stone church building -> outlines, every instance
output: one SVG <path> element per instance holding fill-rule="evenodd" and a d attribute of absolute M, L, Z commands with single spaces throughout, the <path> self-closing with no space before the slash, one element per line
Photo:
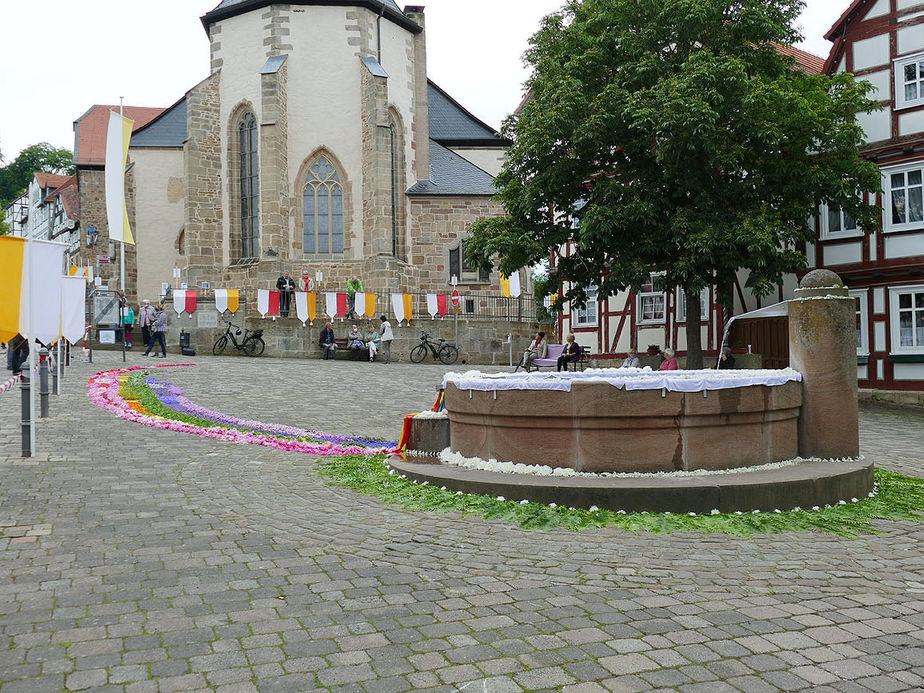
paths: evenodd
<path fill-rule="evenodd" d="M 132 135 L 127 193 L 137 245 L 137 287 L 127 287 L 130 298 L 158 298 L 162 282 L 188 282 L 191 289 L 206 280 L 214 288 L 275 288 L 275 279 L 288 269 L 294 277 L 324 272 L 323 290 L 343 290 L 350 275 L 360 276 L 366 289 L 383 295 L 392 291 L 447 291 L 452 274 L 458 276 L 462 291 L 498 289 L 498 276 L 469 269 L 460 250 L 471 222 L 503 211 L 493 199 L 493 177 L 500 169 L 508 143 L 426 78 L 426 37 L 423 7 L 408 6 L 402 11 L 393 0 L 293 0 L 284 4 L 260 0 L 224 0 L 201 19 L 211 46 L 211 75 Z M 175 266 L 181 269 L 180 280 L 172 278 Z"/>

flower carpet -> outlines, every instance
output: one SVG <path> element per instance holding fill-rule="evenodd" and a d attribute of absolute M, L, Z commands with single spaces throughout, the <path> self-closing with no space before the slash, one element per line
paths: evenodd
<path fill-rule="evenodd" d="M 282 450 L 322 456 L 333 456 L 388 453 L 395 447 L 394 443 L 369 437 L 332 435 L 322 432 L 240 418 L 200 406 L 183 396 L 181 388 L 146 375 L 155 368 L 177 367 L 176 366 L 133 367 L 102 372 L 90 378 L 88 385 L 88 396 L 96 405 L 113 413 L 120 418 L 156 428 L 201 436 L 234 443 L 258 445 Z"/>

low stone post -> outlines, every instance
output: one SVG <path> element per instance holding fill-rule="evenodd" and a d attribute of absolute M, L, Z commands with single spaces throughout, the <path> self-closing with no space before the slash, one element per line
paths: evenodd
<path fill-rule="evenodd" d="M 803 400 L 798 429 L 799 456 L 830 458 L 855 457 L 859 456 L 855 302 L 839 277 L 829 270 L 814 270 L 803 278 L 789 306 L 789 334 L 790 366 L 803 374 Z"/>
<path fill-rule="evenodd" d="M 49 374 L 48 363 L 48 351 L 43 347 L 39 352 L 40 357 L 39 374 L 39 395 L 40 399 L 39 414 L 40 419 L 49 417 L 49 385 L 48 378 Z"/>
<path fill-rule="evenodd" d="M 31 381 L 29 364 L 27 361 L 24 368 L 21 372 L 22 378 L 20 383 L 21 391 L 21 424 L 22 446 L 22 457 L 25 458 L 31 457 L 32 453 L 31 446 L 31 400 L 30 393 Z"/>

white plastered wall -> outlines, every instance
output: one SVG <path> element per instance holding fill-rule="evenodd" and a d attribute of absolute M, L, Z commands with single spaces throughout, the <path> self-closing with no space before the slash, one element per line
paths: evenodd
<path fill-rule="evenodd" d="M 451 147 L 452 151 L 488 173 L 495 178 L 498 175 L 506 159 L 506 148 L 474 147 Z"/>
<path fill-rule="evenodd" d="M 132 171 L 135 183 L 135 221 L 134 230 L 138 262 L 137 273 L 138 301 L 146 298 L 154 302 L 159 298 L 162 282 L 173 282 L 172 270 L 182 258 L 178 257 L 176 245 L 177 237 L 185 222 L 184 150 L 178 148 L 131 148 L 130 157 L 134 164 Z"/>

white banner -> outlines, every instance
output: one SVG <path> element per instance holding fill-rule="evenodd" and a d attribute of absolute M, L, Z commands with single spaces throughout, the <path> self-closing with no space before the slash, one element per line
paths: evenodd
<path fill-rule="evenodd" d="M 399 324 L 405 320 L 405 312 L 404 308 L 403 295 L 399 293 L 392 293 L 391 298 L 393 310 L 396 318 L 396 324 Z"/>
<path fill-rule="evenodd" d="M 333 319 L 337 316 L 337 296 L 336 292 L 325 292 L 326 313 Z"/>
<path fill-rule="evenodd" d="M 263 319 L 266 314 L 269 310 L 269 298 L 270 290 L 264 289 L 259 289 L 258 292 L 257 309 Z"/>
<path fill-rule="evenodd" d="M 228 308 L 228 289 L 215 289 L 215 307 L 218 312 L 223 314 Z"/>
<path fill-rule="evenodd" d="M 361 317 L 365 315 L 366 309 L 366 293 L 355 293 L 355 299 L 354 309 L 355 317 Z"/>
<path fill-rule="evenodd" d="M 47 346 L 54 342 L 61 334 L 61 312 L 65 245 L 43 241 L 28 241 L 25 253 L 22 302 L 20 311 L 21 333 L 39 341 Z"/>
<path fill-rule="evenodd" d="M 308 297 L 306 292 L 296 292 L 295 295 L 296 313 L 298 318 L 304 326 L 308 319 Z"/>
<path fill-rule="evenodd" d="M 186 305 L 186 290 L 180 289 L 173 291 L 173 306 L 175 311 L 178 315 L 184 312 Z"/>
<path fill-rule="evenodd" d="M 521 291 L 520 276 L 519 271 L 512 274 L 509 278 L 510 294 L 513 297 L 518 297 L 521 295 Z"/>
<path fill-rule="evenodd" d="M 85 276 L 74 275 L 76 276 L 63 278 L 62 302 L 62 336 L 73 345 L 77 344 L 84 337 L 86 322 L 86 289 L 87 285 Z"/>
<path fill-rule="evenodd" d="M 437 294 L 427 294 L 427 310 L 431 317 L 431 319 L 435 319 L 435 315 L 436 315 L 438 311 Z"/>

